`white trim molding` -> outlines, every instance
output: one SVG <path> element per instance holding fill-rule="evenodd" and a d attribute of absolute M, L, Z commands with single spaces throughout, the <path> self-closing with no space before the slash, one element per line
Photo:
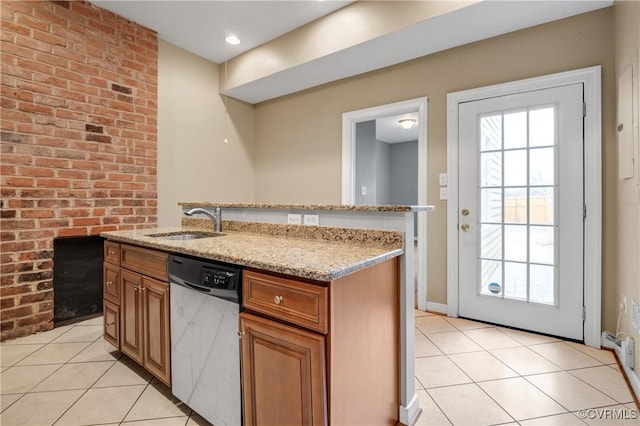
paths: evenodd
<path fill-rule="evenodd" d="M 365 121 L 411 112 L 418 112 L 418 205 L 428 205 L 427 198 L 428 184 L 427 180 L 428 162 L 427 152 L 428 146 L 428 97 L 422 97 L 389 104 L 343 113 L 342 118 L 342 204 L 355 204 L 355 165 L 356 159 L 355 146 L 356 124 Z M 417 223 L 418 245 L 417 250 L 419 259 L 417 267 L 417 307 L 423 310 L 427 309 L 427 235 L 427 213 L 420 210 L 417 214 Z"/>
<path fill-rule="evenodd" d="M 602 194 L 602 171 L 601 72 L 601 65 L 587 68 L 463 91 L 447 94 L 447 169 L 449 185 L 448 190 L 447 231 L 447 315 L 458 316 L 458 210 L 458 160 L 459 154 L 458 143 L 458 107 L 461 103 L 518 93 L 580 83 L 584 84 L 584 101 L 586 108 L 584 123 L 584 201 L 586 209 L 586 217 L 584 227 L 584 302 L 586 316 L 584 323 L 584 341 L 586 345 L 600 348 L 601 316 L 601 272 Z"/>

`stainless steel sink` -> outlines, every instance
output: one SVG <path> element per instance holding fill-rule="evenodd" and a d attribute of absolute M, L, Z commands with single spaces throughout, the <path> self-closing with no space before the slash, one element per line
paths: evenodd
<path fill-rule="evenodd" d="M 147 237 L 150 237 L 168 240 L 190 240 L 223 236 L 225 235 L 224 233 L 192 231 L 175 231 L 177 232 L 172 232 L 153 234 L 147 235 Z"/>

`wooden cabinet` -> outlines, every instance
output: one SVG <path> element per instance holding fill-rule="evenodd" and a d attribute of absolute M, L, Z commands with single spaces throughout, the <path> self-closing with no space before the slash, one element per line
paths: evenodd
<path fill-rule="evenodd" d="M 110 302 L 106 298 L 103 302 L 104 330 L 104 339 L 119 349 L 119 306 Z"/>
<path fill-rule="evenodd" d="M 329 425 L 360 424 L 395 425 L 398 419 L 400 362 L 399 321 L 399 259 L 391 259 L 333 281 L 324 283 L 246 269 L 243 278 L 243 305 L 247 310 L 240 315 L 242 338 L 242 372 L 244 420 L 246 425 Z"/>
<path fill-rule="evenodd" d="M 103 332 L 105 340 L 112 344 L 115 348 L 120 349 L 120 323 L 119 325 L 120 309 L 120 244 L 109 241 L 105 241 L 104 246 L 103 279 Z"/>
<path fill-rule="evenodd" d="M 243 335 L 242 346 L 244 417 L 246 425 L 326 425 L 325 354 L 325 340 L 324 336 L 253 315 L 242 313 L 240 321 Z"/>
<path fill-rule="evenodd" d="M 167 253 L 125 244 L 118 244 L 108 241 L 105 244 L 105 280 L 104 303 L 105 339 L 113 344 L 129 357 L 143 366 L 158 379 L 170 386 L 170 342 L 169 285 L 167 281 Z M 114 260 L 120 261 L 118 268 L 113 264 Z M 111 283 L 117 279 L 116 289 Z M 113 253 L 117 246 L 118 255 Z"/>
<path fill-rule="evenodd" d="M 120 269 L 118 266 L 105 262 L 103 264 L 103 274 L 104 278 L 103 293 L 103 298 L 107 300 L 116 305 L 120 305 L 120 290 L 119 279 Z"/>
<path fill-rule="evenodd" d="M 121 271 L 121 300 L 120 313 L 121 343 L 121 351 L 137 362 L 142 364 L 143 338 L 142 292 L 138 290 L 142 287 L 142 275 L 123 269 Z"/>
<path fill-rule="evenodd" d="M 143 331 L 143 363 L 147 370 L 149 371 L 166 384 L 170 386 L 170 337 L 169 284 L 147 277 L 143 277 L 142 281 Z"/>

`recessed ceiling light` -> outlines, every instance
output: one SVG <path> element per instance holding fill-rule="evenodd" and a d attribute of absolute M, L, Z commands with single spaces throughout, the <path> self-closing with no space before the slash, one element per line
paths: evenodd
<path fill-rule="evenodd" d="M 225 41 L 229 44 L 236 45 L 240 44 L 241 40 L 236 36 L 231 34 L 225 37 Z"/>

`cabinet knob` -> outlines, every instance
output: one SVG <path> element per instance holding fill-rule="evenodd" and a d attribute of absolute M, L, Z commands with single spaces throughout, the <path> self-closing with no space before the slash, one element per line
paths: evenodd
<path fill-rule="evenodd" d="M 274 301 L 274 303 L 279 305 L 280 304 L 283 302 L 284 298 L 283 296 L 275 296 Z"/>
<path fill-rule="evenodd" d="M 111 281 L 107 281 L 106 284 L 107 286 L 111 286 L 113 283 Z"/>
<path fill-rule="evenodd" d="M 111 255 L 115 255 L 116 252 L 114 251 L 109 251 L 108 254 Z"/>

